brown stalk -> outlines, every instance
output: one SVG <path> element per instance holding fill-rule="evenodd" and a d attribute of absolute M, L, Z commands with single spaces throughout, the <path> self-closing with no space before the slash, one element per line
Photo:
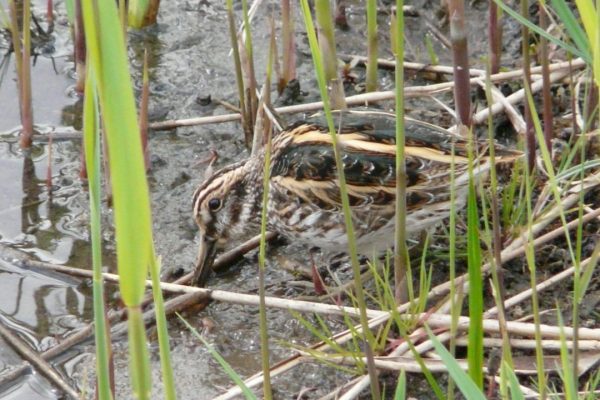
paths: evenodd
<path fill-rule="evenodd" d="M 454 89 L 454 95 L 456 112 L 459 122 L 468 127 L 471 125 L 469 70 L 468 49 L 464 5 L 464 0 L 448 0 L 448 6 L 450 25 L 450 31 L 453 55 L 454 79 L 455 84 Z"/>
<path fill-rule="evenodd" d="M 544 139 L 547 150 L 551 151 L 551 142 L 553 135 L 553 118 L 552 107 L 551 88 L 549 66 L 549 60 L 548 41 L 544 36 L 540 36 L 540 49 L 538 62 L 541 64 L 542 68 L 543 90 L 542 88 L 543 126 Z M 546 30 L 548 26 L 548 16 L 546 8 L 541 1 L 539 4 L 539 24 L 542 29 Z"/>
<path fill-rule="evenodd" d="M 525 146 L 527 157 L 527 166 L 531 172 L 532 171 L 535 163 L 535 137 L 531 112 L 528 101 L 524 101 L 524 113 L 526 125 L 525 140 Z M 531 61 L 529 49 L 529 29 L 524 25 L 522 25 L 522 55 L 524 88 L 530 91 L 531 89 Z M 529 4 L 528 0 L 521 0 L 521 14 L 524 19 L 529 19 Z"/>
<path fill-rule="evenodd" d="M 52 32 L 54 27 L 53 3 L 53 0 L 47 0 L 47 11 L 46 15 L 48 26 L 48 33 Z"/>
<path fill-rule="evenodd" d="M 31 42 L 30 21 L 31 15 L 30 0 L 23 0 L 22 13 L 22 39 L 20 34 L 18 12 L 17 5 L 15 0 L 10 0 L 10 7 L 11 30 L 17 76 L 17 85 L 19 96 L 19 103 L 22 128 L 20 139 L 20 146 L 24 149 L 31 147 L 33 135 L 33 116 L 31 100 L 31 70 L 30 49 Z"/>
<path fill-rule="evenodd" d="M 584 129 L 588 132 L 594 130 L 596 127 L 598 122 L 597 120 L 599 100 L 598 97 L 598 87 L 592 78 L 586 89 L 586 98 L 584 104 L 583 116 L 584 120 Z M 573 97 L 573 101 L 577 101 L 574 95 Z"/>
<path fill-rule="evenodd" d="M 489 1 L 488 27 L 489 49 L 491 69 L 491 73 L 495 74 L 499 72 L 501 63 L 502 29 L 502 26 L 499 22 L 498 7 L 494 0 Z"/>
<path fill-rule="evenodd" d="M 48 159 L 46 173 L 46 183 L 48 194 L 51 199 L 52 196 L 52 162 L 53 156 L 52 149 L 53 147 L 52 134 L 50 134 L 47 149 L 48 147 Z"/>
<path fill-rule="evenodd" d="M 240 113 L 241 121 L 244 132 L 245 143 L 247 147 L 251 145 L 251 136 L 249 136 L 249 131 L 248 127 L 252 125 L 251 121 L 247 121 L 246 109 L 245 92 L 240 56 L 239 47 L 236 31 L 235 19 L 233 13 L 232 5 L 229 1 L 227 4 L 227 14 L 229 27 L 230 39 L 232 47 L 236 76 L 236 80 L 238 91 L 238 98 L 242 112 Z"/>
<path fill-rule="evenodd" d="M 75 91 L 80 94 L 84 95 L 85 90 L 86 68 L 87 51 L 85 41 L 85 32 L 83 24 L 83 20 L 81 4 L 81 0 L 74 0 L 75 18 L 73 26 L 73 39 L 74 55 L 76 78 Z M 81 179 L 87 179 L 87 171 L 86 167 L 84 147 L 82 143 L 80 150 L 80 171 L 79 175 Z"/>
<path fill-rule="evenodd" d="M 20 144 L 21 148 L 26 149 L 31 147 L 33 134 L 34 133 L 33 124 L 32 96 L 31 89 L 31 38 L 30 21 L 31 17 L 30 0 L 24 0 L 23 13 L 23 24 L 22 31 L 23 37 L 22 58 L 23 60 L 20 80 L 21 79 L 22 83 L 21 88 L 21 112 L 22 128 Z"/>
<path fill-rule="evenodd" d="M 296 78 L 296 47 L 294 33 L 293 9 L 295 2 L 291 2 L 290 0 L 281 0 L 282 33 L 282 69 L 280 78 L 278 84 L 278 92 L 281 94 L 283 90 L 290 81 Z"/>
<path fill-rule="evenodd" d="M 250 23 L 247 0 L 242 0 L 243 18 L 243 28 L 238 35 L 238 41 L 242 66 L 242 70 L 244 75 L 246 90 L 247 121 L 250 121 L 245 132 L 247 142 L 246 146 L 251 145 L 253 134 L 253 128 L 256 121 L 256 116 L 258 108 L 258 99 L 257 95 L 258 87 L 256 80 L 254 65 L 252 37 L 250 27 Z"/>
<path fill-rule="evenodd" d="M 160 0 L 150 0 L 149 3 L 147 10 L 141 25 L 140 28 L 152 25 L 156 23 L 158 13 L 160 5 Z"/>
<path fill-rule="evenodd" d="M 502 243 L 498 198 L 495 194 L 497 187 L 497 181 L 495 155 L 495 150 L 493 146 L 493 117 L 491 112 L 488 117 L 488 138 L 490 142 L 490 177 L 492 194 L 490 207 L 492 216 L 492 234 L 493 239 L 491 245 L 494 258 L 490 259 L 492 282 L 492 286 L 496 303 L 499 305 L 498 319 L 503 345 L 502 347 L 504 359 L 510 362 L 511 356 L 509 337 L 506 326 L 506 310 L 504 306 L 504 302 L 506 298 L 506 293 L 504 283 L 504 273 L 501 267 L 502 263 L 501 249 Z M 489 68 L 489 72 L 486 77 L 486 98 L 489 108 L 493 104 L 492 85 L 489 79 L 492 66 L 490 61 Z"/>
<path fill-rule="evenodd" d="M 86 55 L 85 36 L 81 6 L 81 0 L 75 0 L 74 4 L 75 8 L 75 18 L 73 27 L 74 45 L 75 70 L 76 74 L 76 82 L 75 89 L 78 93 L 83 94 L 85 85 L 86 65 Z"/>
<path fill-rule="evenodd" d="M 245 115 L 244 124 L 244 130 L 245 140 L 251 144 L 253 136 L 253 128 L 256 122 L 256 115 L 258 108 L 258 99 L 256 94 L 257 90 L 257 84 L 254 72 L 253 63 L 247 50 L 242 41 L 241 36 L 238 36 L 238 42 L 240 58 L 242 68 L 245 90 L 245 107 L 242 107 L 242 111 Z"/>

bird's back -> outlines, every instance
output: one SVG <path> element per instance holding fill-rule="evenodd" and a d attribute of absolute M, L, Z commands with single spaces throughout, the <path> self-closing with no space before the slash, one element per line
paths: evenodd
<path fill-rule="evenodd" d="M 328 241 L 335 247 L 345 243 L 345 231 L 336 164 L 330 135 L 323 115 L 317 115 L 290 126 L 273 139 L 273 154 L 271 168 L 270 219 L 277 230 L 293 238 L 308 241 L 318 238 Z M 395 207 L 396 176 L 395 169 L 396 145 L 396 122 L 393 114 L 376 111 L 344 111 L 334 113 L 334 119 L 358 241 L 369 247 L 369 243 L 393 237 L 393 219 Z M 411 232 L 424 229 L 448 215 L 449 210 L 451 171 L 454 167 L 457 197 L 461 203 L 466 183 L 466 172 L 468 163 L 466 139 L 437 126 L 407 118 L 405 125 L 405 136 L 407 229 Z M 485 159 L 488 145 L 484 142 L 477 142 L 475 146 L 481 160 Z M 475 169 L 476 176 L 488 168 L 483 163 Z"/>

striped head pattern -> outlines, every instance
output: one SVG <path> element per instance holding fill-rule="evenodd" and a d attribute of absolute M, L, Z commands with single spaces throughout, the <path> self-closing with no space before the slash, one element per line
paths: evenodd
<path fill-rule="evenodd" d="M 262 193 L 255 193 L 257 185 L 248 185 L 250 162 L 246 160 L 228 166 L 218 171 L 208 178 L 195 192 L 192 199 L 193 207 L 193 214 L 200 231 L 200 242 L 198 256 L 193 280 L 195 284 L 204 284 L 211 270 L 216 250 L 222 247 L 232 238 L 242 237 L 244 232 L 255 226 L 260 214 L 256 212 L 255 202 L 260 207 L 259 197 Z"/>

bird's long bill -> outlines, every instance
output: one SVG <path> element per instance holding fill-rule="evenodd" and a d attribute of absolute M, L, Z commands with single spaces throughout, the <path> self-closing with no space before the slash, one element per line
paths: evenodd
<path fill-rule="evenodd" d="M 204 286 L 212 270 L 216 250 L 215 241 L 208 238 L 203 234 L 201 234 L 198 254 L 195 267 L 192 283 L 197 286 Z"/>

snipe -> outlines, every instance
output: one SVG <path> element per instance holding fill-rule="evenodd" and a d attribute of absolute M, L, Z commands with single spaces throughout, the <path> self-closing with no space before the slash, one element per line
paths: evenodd
<path fill-rule="evenodd" d="M 268 206 L 268 229 L 294 241 L 335 253 L 347 249 L 347 239 L 338 181 L 330 135 L 323 115 L 317 115 L 290 125 L 273 138 L 270 172 L 270 188 Z M 363 111 L 343 111 L 334 113 L 343 162 L 356 237 L 359 252 L 369 256 L 392 245 L 394 234 L 395 193 L 395 115 L 384 112 L 367 110 Z M 456 210 L 465 205 L 468 178 L 467 140 L 436 126 L 407 118 L 405 127 L 406 137 L 407 204 L 406 227 L 409 234 L 424 230 L 448 216 L 450 209 L 451 163 L 454 161 Z M 200 245 L 193 283 L 203 286 L 208 278 L 217 248 L 224 246 L 230 238 L 241 238 L 256 234 L 259 230 L 263 183 L 264 153 L 260 152 L 255 156 L 228 166 L 211 175 L 195 192 L 193 198 L 193 213 L 200 230 Z M 489 168 L 488 141 L 477 141 L 474 148 L 478 157 L 474 174 L 481 177 Z M 521 153 L 496 145 L 496 162 L 513 161 Z"/>

